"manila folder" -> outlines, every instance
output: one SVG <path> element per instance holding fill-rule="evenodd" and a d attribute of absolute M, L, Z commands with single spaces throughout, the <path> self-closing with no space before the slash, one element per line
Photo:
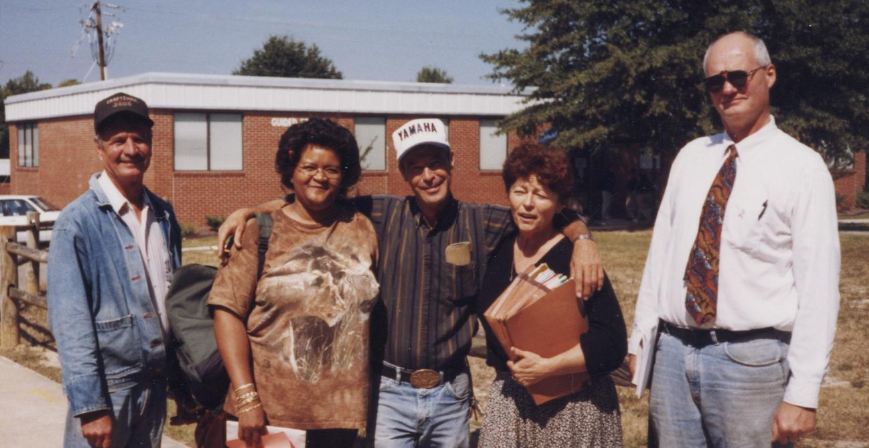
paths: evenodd
<path fill-rule="evenodd" d="M 576 295 L 575 280 L 570 280 L 506 319 L 504 323 L 513 345 L 522 350 L 532 352 L 546 358 L 550 358 L 569 350 L 579 343 L 579 336 L 588 331 L 588 324 L 580 312 L 580 306 Z M 574 393 L 582 388 L 588 379 L 588 375 L 584 373 L 576 373 L 547 378 L 527 388 L 535 403 L 539 405 L 551 400 Z"/>

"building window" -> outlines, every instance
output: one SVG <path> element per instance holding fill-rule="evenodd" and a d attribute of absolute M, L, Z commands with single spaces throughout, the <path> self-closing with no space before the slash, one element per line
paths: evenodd
<path fill-rule="evenodd" d="M 38 167 L 39 144 L 38 143 L 38 128 L 36 123 L 19 123 L 17 127 L 18 131 L 18 166 L 25 167 Z"/>
<path fill-rule="evenodd" d="M 362 167 L 365 170 L 379 170 L 381 171 L 386 169 L 386 141 L 385 118 L 379 117 L 356 117 L 354 134 L 360 149 L 360 155 L 363 156 Z"/>
<path fill-rule="evenodd" d="M 242 116 L 238 114 L 214 113 L 175 113 L 174 118 L 174 136 L 175 170 L 180 171 L 230 171 L 243 169 L 242 156 Z"/>
<path fill-rule="evenodd" d="M 496 120 L 486 119 L 480 119 L 480 170 L 502 170 L 503 164 L 506 158 L 507 150 L 507 138 L 506 134 L 496 135 L 497 127 Z"/>

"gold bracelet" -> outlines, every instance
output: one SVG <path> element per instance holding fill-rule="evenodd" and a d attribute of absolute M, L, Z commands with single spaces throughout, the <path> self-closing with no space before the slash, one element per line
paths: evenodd
<path fill-rule="evenodd" d="M 237 414 L 241 414 L 252 410 L 258 408 L 262 406 L 262 403 L 258 403 L 254 405 L 244 409 L 240 410 L 237 411 Z"/>
<path fill-rule="evenodd" d="M 241 413 L 246 412 L 250 410 L 255 409 L 262 406 L 262 402 L 258 402 L 246 407 L 239 409 L 237 409 L 237 412 Z"/>
<path fill-rule="evenodd" d="M 251 397 L 244 400 L 237 400 L 236 403 L 236 408 L 240 408 L 244 406 L 245 405 L 252 403 L 259 400 L 259 397 Z"/>
<path fill-rule="evenodd" d="M 250 392 L 239 395 L 236 396 L 236 401 L 239 401 L 248 398 L 253 397 L 257 397 L 258 395 L 259 394 L 255 391 L 251 391 L 253 392 Z"/>
<path fill-rule="evenodd" d="M 247 383 L 235 389 L 234 388 L 234 393 L 237 394 L 241 391 L 246 389 L 251 388 L 251 389 L 255 387 L 253 383 Z"/>

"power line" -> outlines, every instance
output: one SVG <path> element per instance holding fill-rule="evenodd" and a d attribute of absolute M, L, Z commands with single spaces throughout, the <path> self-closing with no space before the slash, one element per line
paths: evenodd
<path fill-rule="evenodd" d="M 122 22 L 112 21 L 106 29 L 103 29 L 102 16 L 117 17 L 112 13 L 103 13 L 102 7 L 113 9 L 121 9 L 121 7 L 111 4 L 101 4 L 100 0 L 94 0 L 88 10 L 88 15 L 86 19 L 80 21 L 82 28 L 82 33 L 71 51 L 71 58 L 74 58 L 77 51 L 83 41 L 85 36 L 87 36 L 91 49 L 92 56 L 99 66 L 101 80 L 105 80 L 107 76 L 107 66 L 113 55 L 115 39 L 123 26 Z M 90 73 L 90 68 L 85 77 L 86 78 Z"/>

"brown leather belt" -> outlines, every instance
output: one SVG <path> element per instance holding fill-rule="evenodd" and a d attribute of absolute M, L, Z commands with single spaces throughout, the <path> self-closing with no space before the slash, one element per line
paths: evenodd
<path fill-rule="evenodd" d="M 442 385 L 446 382 L 450 381 L 463 371 L 463 369 L 449 369 L 442 371 L 438 371 L 431 369 L 425 369 L 411 370 L 400 367 L 384 362 L 381 371 L 381 376 L 395 380 L 399 382 L 406 381 L 416 388 L 429 389 Z"/>
<path fill-rule="evenodd" d="M 722 329 L 708 329 L 686 328 L 678 327 L 665 321 L 661 320 L 660 323 L 661 332 L 669 334 L 692 346 L 699 347 L 727 342 L 734 342 L 765 338 L 768 339 L 778 339 L 782 341 L 789 342 L 791 333 L 782 331 L 771 327 L 741 331 L 737 331 Z"/>

